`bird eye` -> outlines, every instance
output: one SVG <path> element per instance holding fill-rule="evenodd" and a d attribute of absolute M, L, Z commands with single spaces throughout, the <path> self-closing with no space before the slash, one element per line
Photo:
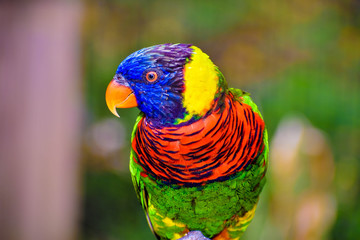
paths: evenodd
<path fill-rule="evenodd" d="M 150 82 L 153 82 L 157 80 L 158 79 L 158 75 L 155 71 L 151 71 L 147 73 L 146 74 L 146 80 Z"/>

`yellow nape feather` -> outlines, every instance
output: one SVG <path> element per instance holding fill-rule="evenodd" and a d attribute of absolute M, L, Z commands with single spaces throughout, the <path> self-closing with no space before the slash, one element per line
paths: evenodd
<path fill-rule="evenodd" d="M 198 47 L 192 46 L 193 53 L 189 62 L 185 65 L 184 72 L 185 87 L 184 96 L 184 100 L 183 105 L 187 110 L 190 115 L 202 115 L 209 111 L 212 106 L 213 101 L 217 90 L 218 78 L 215 66 L 207 54 L 203 53 Z"/>

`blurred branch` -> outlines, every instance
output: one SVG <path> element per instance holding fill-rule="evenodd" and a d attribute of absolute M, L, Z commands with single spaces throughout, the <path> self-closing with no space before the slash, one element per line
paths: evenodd
<path fill-rule="evenodd" d="M 77 217 L 78 157 L 78 144 L 80 129 L 80 76 L 79 51 L 81 6 L 75 1 L 28 1 L 20 3 L 2 3 L 0 9 L 0 28 L 2 33 L 0 39 L 0 116 L 0 206 L 0 239 L 36 240 L 41 239 L 63 240 L 75 238 Z"/>

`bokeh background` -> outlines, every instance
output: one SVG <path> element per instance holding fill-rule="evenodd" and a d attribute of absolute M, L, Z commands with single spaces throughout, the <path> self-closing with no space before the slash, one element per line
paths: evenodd
<path fill-rule="evenodd" d="M 0 239 L 40 240 L 45 239 L 123 240 L 154 239 L 148 227 L 143 213 L 134 193 L 128 169 L 131 130 L 138 112 L 137 108 L 120 110 L 121 119 L 114 117 L 107 109 L 104 98 L 105 90 L 118 65 L 127 55 L 141 48 L 162 43 L 192 43 L 205 51 L 224 74 L 230 86 L 249 91 L 263 113 L 269 133 L 271 149 L 268 182 L 260 199 L 257 212 L 243 239 L 310 239 L 360 239 L 360 233 L 360 91 L 360 2 L 356 0 L 313 1 L 307 0 L 271 0 L 267 1 L 235 0 L 216 1 L 202 0 L 197 1 L 133 0 L 30 1 L 1 1 L 0 7 Z"/>

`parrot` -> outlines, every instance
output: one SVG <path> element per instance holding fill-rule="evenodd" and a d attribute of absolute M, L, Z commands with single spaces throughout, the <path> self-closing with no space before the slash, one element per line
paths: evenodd
<path fill-rule="evenodd" d="M 129 169 L 135 190 L 146 216 L 149 227 L 157 239 L 179 239 L 194 231 L 200 231 L 207 238 L 217 240 L 239 240 L 254 216 L 260 194 L 266 181 L 265 177 L 268 164 L 268 135 L 262 115 L 248 93 L 239 89 L 229 88 L 224 76 L 206 53 L 193 44 L 177 43 L 167 43 L 144 48 L 131 54 L 121 62 L 107 88 L 105 95 L 106 104 L 112 113 L 120 118 L 116 109 L 137 107 L 140 111 L 132 132 Z"/>

